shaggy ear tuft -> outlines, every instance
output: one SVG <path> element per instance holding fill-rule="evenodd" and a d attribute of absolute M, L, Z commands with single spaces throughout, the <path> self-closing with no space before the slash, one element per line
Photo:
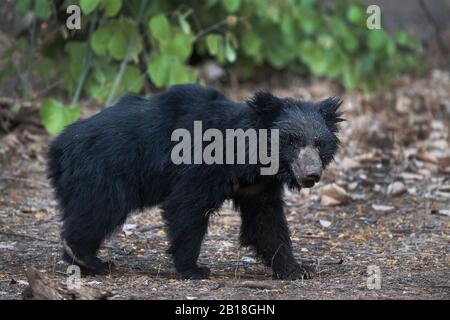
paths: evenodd
<path fill-rule="evenodd" d="M 338 97 L 330 97 L 318 103 L 319 112 L 332 132 L 337 132 L 338 128 L 337 127 L 337 123 L 344 121 L 346 120 L 342 118 L 342 112 L 338 112 L 339 108 L 342 104 L 343 100 Z"/>
<path fill-rule="evenodd" d="M 249 106 L 259 115 L 265 119 L 270 120 L 274 120 L 277 116 L 282 108 L 283 104 L 282 100 L 274 96 L 270 92 L 264 91 L 257 91 L 254 96 L 250 98 L 246 101 Z"/>

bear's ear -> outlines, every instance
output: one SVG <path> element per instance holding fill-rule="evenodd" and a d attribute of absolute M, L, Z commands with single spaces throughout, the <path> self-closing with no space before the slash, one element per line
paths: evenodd
<path fill-rule="evenodd" d="M 266 120 L 275 120 L 279 114 L 283 105 L 283 101 L 280 99 L 274 96 L 269 92 L 265 91 L 258 91 L 254 96 L 250 98 L 246 101 L 249 106 L 261 117 Z"/>
<path fill-rule="evenodd" d="M 342 99 L 338 97 L 331 97 L 318 102 L 318 111 L 325 121 L 327 125 L 332 132 L 337 132 L 338 129 L 337 124 L 338 123 L 346 120 L 342 118 L 342 112 L 339 112 L 339 108 L 342 104 Z"/>

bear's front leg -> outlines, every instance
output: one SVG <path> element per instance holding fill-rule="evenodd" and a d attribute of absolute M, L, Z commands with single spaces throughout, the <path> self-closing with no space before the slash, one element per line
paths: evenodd
<path fill-rule="evenodd" d="M 279 279 L 305 279 L 312 278 L 314 274 L 314 270 L 313 266 L 299 264 L 295 259 L 292 250 L 292 246 L 287 223 L 283 210 L 282 191 L 281 186 L 277 185 L 269 185 L 264 191 L 257 195 L 236 195 L 234 199 L 236 207 L 240 210 L 242 221 L 240 239 L 242 245 L 253 247 L 256 251 L 257 255 L 261 257 L 267 266 L 271 266 L 273 273 L 273 277 Z"/>

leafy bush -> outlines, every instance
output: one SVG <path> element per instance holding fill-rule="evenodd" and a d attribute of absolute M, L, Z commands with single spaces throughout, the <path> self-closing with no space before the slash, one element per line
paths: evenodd
<path fill-rule="evenodd" d="M 72 99 L 70 112 L 55 111 L 65 106 L 54 100 L 47 100 L 42 107 L 41 117 L 48 131 L 55 134 L 65 125 L 76 118 L 78 97 L 83 93 L 108 105 L 119 96 L 126 92 L 143 92 L 144 86 L 160 88 L 179 83 L 201 81 L 199 74 L 192 62 L 213 59 L 233 69 L 242 80 L 250 77 L 258 66 L 267 65 L 275 69 L 326 77 L 338 81 L 351 90 L 375 90 L 388 83 L 401 73 L 419 67 L 417 56 L 421 49 L 419 42 L 400 32 L 392 36 L 382 30 L 369 30 L 366 26 L 367 15 L 363 5 L 342 0 L 334 2 L 331 6 L 323 8 L 315 0 L 208 0 L 182 4 L 175 0 L 81 0 L 65 1 L 63 6 L 58 8 L 49 0 L 17 0 L 16 11 L 24 12 L 32 10 L 41 21 L 53 21 L 59 18 L 59 27 L 65 31 L 42 36 L 41 59 L 35 63 L 35 69 L 42 78 L 61 79 L 59 87 Z M 79 3 L 83 14 L 81 30 L 68 31 L 63 28 L 67 4 Z"/>

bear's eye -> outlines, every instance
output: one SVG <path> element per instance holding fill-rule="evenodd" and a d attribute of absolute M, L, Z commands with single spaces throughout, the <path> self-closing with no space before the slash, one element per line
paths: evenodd
<path fill-rule="evenodd" d="M 296 137 L 292 136 L 288 136 L 286 140 L 286 143 L 291 146 L 294 146 L 298 144 L 298 139 Z"/>
<path fill-rule="evenodd" d="M 324 142 L 319 137 L 315 137 L 314 140 L 314 147 L 320 150 L 323 146 Z"/>

